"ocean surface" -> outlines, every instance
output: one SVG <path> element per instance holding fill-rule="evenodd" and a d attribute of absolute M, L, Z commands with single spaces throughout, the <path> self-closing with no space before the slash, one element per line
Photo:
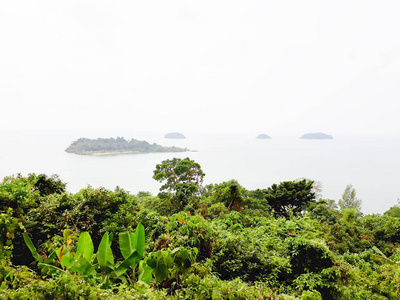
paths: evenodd
<path fill-rule="evenodd" d="M 303 140 L 295 136 L 274 136 L 269 140 L 256 139 L 257 134 L 251 133 L 230 134 L 216 133 L 185 133 L 186 140 L 164 139 L 165 132 L 136 132 L 132 130 L 62 131 L 47 130 L 37 131 L 0 130 L 0 179 L 18 173 L 25 175 L 32 173 L 58 174 L 61 180 L 67 183 L 67 191 L 74 193 L 89 185 L 95 188 L 102 187 L 113 190 L 118 186 L 134 194 L 140 191 L 148 191 L 156 196 L 161 184 L 152 178 L 155 165 L 166 159 L 188 157 L 199 163 L 205 173 L 204 184 L 217 183 L 235 179 L 247 189 L 267 188 L 274 183 L 302 178 L 306 178 L 319 182 L 322 187 L 321 198 L 338 200 L 349 183 L 357 190 L 357 197 L 362 199 L 362 211 L 367 214 L 382 213 L 398 203 L 400 196 L 400 137 L 380 136 L 334 136 L 334 140 Z M 133 138 L 167 146 L 176 146 L 196 150 L 196 152 L 172 153 L 134 154 L 99 156 L 85 156 L 66 153 L 65 149 L 74 141 L 81 137 L 94 138 L 118 137 Z"/>

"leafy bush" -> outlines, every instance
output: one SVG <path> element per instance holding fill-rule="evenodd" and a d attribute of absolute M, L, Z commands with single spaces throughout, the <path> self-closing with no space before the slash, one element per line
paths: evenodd
<path fill-rule="evenodd" d="M 172 216 L 171 216 L 166 228 L 167 233 L 171 248 L 184 247 L 196 247 L 198 250 L 199 256 L 198 254 L 199 259 L 205 259 L 211 256 L 214 241 L 213 230 L 206 220 L 202 216 L 198 215 L 193 216 L 189 213 L 181 212 Z"/>

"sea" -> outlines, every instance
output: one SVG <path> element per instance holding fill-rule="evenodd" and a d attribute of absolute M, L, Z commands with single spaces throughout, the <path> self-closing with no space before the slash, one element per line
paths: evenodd
<path fill-rule="evenodd" d="M 248 190 L 268 188 L 275 183 L 306 178 L 317 182 L 321 190 L 319 198 L 339 200 L 347 185 L 351 184 L 362 201 L 362 210 L 364 214 L 382 214 L 393 206 L 399 204 L 400 192 L 400 136 L 337 135 L 331 140 L 305 140 L 293 135 L 274 136 L 270 139 L 256 139 L 257 134 L 249 133 L 183 132 L 186 139 L 164 139 L 165 132 L 157 132 L 126 130 L 0 130 L 0 179 L 20 173 L 25 176 L 31 173 L 52 175 L 56 174 L 67 184 L 67 192 L 74 193 L 88 186 L 95 188 L 103 187 L 112 190 L 118 187 L 135 194 L 143 190 L 157 196 L 161 184 L 152 178 L 155 166 L 167 159 L 188 157 L 199 163 L 205 173 L 204 184 L 216 184 L 235 179 Z M 89 156 L 66 153 L 65 149 L 74 141 L 82 137 L 91 138 L 123 137 L 127 139 L 133 138 L 163 145 L 187 148 L 193 151 L 180 153 L 160 153 Z"/>

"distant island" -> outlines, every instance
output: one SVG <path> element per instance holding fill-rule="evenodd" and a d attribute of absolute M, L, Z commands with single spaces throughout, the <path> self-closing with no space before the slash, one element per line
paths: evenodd
<path fill-rule="evenodd" d="M 333 136 L 324 133 L 318 132 L 316 133 L 308 133 L 301 136 L 300 139 L 329 139 L 333 139 Z"/>
<path fill-rule="evenodd" d="M 260 134 L 255 138 L 260 139 L 271 139 L 271 137 L 266 134 Z"/>
<path fill-rule="evenodd" d="M 185 148 L 171 147 L 166 147 L 159 145 L 155 143 L 151 144 L 145 141 L 141 141 L 134 139 L 128 141 L 121 137 L 115 138 L 101 138 L 95 139 L 81 138 L 71 144 L 65 151 L 69 153 L 72 153 L 84 155 L 106 155 L 119 154 L 142 153 L 169 152 L 180 152 L 191 151 Z"/>
<path fill-rule="evenodd" d="M 174 139 L 185 139 L 185 136 L 181 133 L 175 132 L 171 132 L 173 133 L 169 133 L 165 134 L 164 138 L 165 136 L 165 138 Z"/>

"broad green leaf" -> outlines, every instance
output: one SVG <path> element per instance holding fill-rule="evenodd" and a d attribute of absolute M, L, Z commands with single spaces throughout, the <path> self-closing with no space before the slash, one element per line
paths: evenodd
<path fill-rule="evenodd" d="M 131 255 L 120 264 L 114 271 L 115 276 L 118 277 L 122 276 L 126 271 L 132 268 L 136 267 L 139 261 L 139 255 L 137 251 L 134 251 Z"/>
<path fill-rule="evenodd" d="M 145 249 L 145 234 L 144 227 L 143 225 L 139 223 L 136 228 L 135 233 L 122 233 L 119 235 L 119 239 L 120 249 L 122 254 L 125 259 L 129 257 L 134 251 L 138 252 L 140 257 L 142 257 L 144 253 Z"/>
<path fill-rule="evenodd" d="M 105 269 L 111 265 L 113 266 L 114 264 L 114 260 L 110 245 L 109 237 L 109 233 L 105 233 L 99 245 L 98 251 L 97 254 L 97 258 L 99 266 L 103 269 Z"/>
<path fill-rule="evenodd" d="M 153 269 L 157 268 L 157 261 L 158 260 L 154 259 L 149 258 L 148 260 L 147 258 L 147 264 Z"/>
<path fill-rule="evenodd" d="M 24 240 L 26 244 L 31 252 L 34 258 L 40 263 L 44 262 L 43 261 L 43 258 L 38 254 L 36 249 L 27 233 L 25 232 L 24 231 L 23 236 Z"/>
<path fill-rule="evenodd" d="M 139 277 L 138 279 L 147 283 L 148 284 L 149 284 L 152 278 L 153 270 L 148 264 L 143 261 L 141 261 L 139 265 Z"/>
<path fill-rule="evenodd" d="M 145 249 L 145 232 L 144 227 L 140 222 L 137 226 L 135 233 L 136 239 L 136 249 L 140 256 L 141 257 L 143 256 Z"/>
<path fill-rule="evenodd" d="M 68 269 L 72 267 L 75 262 L 74 258 L 73 258 L 71 253 L 69 251 L 65 251 L 64 254 L 63 256 L 62 254 L 61 264 Z"/>
<path fill-rule="evenodd" d="M 96 271 L 94 267 L 85 259 L 81 257 L 73 267 L 72 269 L 73 271 L 81 274 L 87 276 L 94 276 L 96 275 Z"/>
<path fill-rule="evenodd" d="M 89 233 L 87 232 L 82 232 L 80 236 L 78 241 L 77 248 L 75 256 L 76 261 L 77 260 L 81 257 L 85 259 L 89 262 L 90 262 L 94 252 L 94 248 L 92 240 Z"/>
<path fill-rule="evenodd" d="M 173 260 L 170 249 L 166 251 L 160 251 L 156 253 L 153 254 L 151 258 L 147 259 L 146 262 L 153 270 L 153 273 L 156 278 L 157 282 L 161 282 L 168 278 L 169 274 L 169 269 L 171 268 L 173 261 Z"/>
<path fill-rule="evenodd" d="M 126 259 L 135 251 L 136 251 L 135 235 L 136 234 L 132 233 L 125 232 L 119 234 L 119 242 L 120 250 L 124 259 Z"/>
<path fill-rule="evenodd" d="M 158 265 L 157 263 L 157 267 L 158 268 L 154 269 L 154 274 L 158 282 L 162 282 L 168 278 L 168 271 L 167 266 L 163 263 L 159 263 Z"/>

